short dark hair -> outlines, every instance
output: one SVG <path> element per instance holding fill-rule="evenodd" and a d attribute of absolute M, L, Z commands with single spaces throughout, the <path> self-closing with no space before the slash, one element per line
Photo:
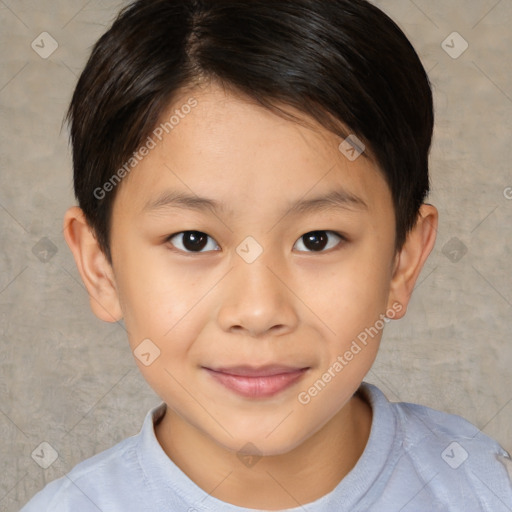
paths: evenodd
<path fill-rule="evenodd" d="M 279 105 L 294 107 L 337 135 L 347 136 L 346 127 L 362 141 L 385 177 L 393 199 L 396 222 L 395 248 L 399 250 L 416 221 L 419 209 L 429 191 L 428 158 L 432 136 L 434 117 L 430 82 L 417 54 L 404 33 L 386 14 L 365 0 L 138 0 L 125 7 L 109 29 L 97 42 L 79 79 L 67 113 L 73 150 L 74 182 L 75 195 L 104 253 L 112 264 L 109 239 L 112 207 L 118 186 L 99 199 L 94 192 L 111 178 L 113 173 L 129 159 L 155 127 L 173 99 L 189 87 L 214 81 L 231 90 L 240 93 L 282 116 L 291 117 Z"/>

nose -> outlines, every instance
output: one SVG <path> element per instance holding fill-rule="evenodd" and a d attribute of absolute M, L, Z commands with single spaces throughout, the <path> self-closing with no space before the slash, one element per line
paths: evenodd
<path fill-rule="evenodd" d="M 225 285 L 218 314 L 218 323 L 224 331 L 249 335 L 250 337 L 277 336 L 289 333 L 296 329 L 299 319 L 294 302 L 294 296 L 286 283 L 286 276 L 274 265 L 269 265 L 269 261 L 261 255 L 255 262 L 247 263 L 240 259 L 227 277 L 228 281 Z"/>

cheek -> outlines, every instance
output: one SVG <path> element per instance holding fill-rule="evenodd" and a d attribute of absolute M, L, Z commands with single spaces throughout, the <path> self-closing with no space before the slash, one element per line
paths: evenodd
<path fill-rule="evenodd" d="M 183 391 L 178 383 L 185 380 L 183 372 L 188 360 L 191 346 L 199 334 L 203 320 L 204 308 L 200 299 L 205 293 L 200 281 L 166 264 L 165 257 L 153 258 L 139 250 L 135 257 L 126 257 L 118 267 L 118 290 L 122 297 L 124 318 L 130 347 L 139 370 L 152 389 L 165 401 L 173 397 L 171 402 L 179 404 Z M 126 255 L 135 253 L 127 251 Z"/>
<path fill-rule="evenodd" d="M 338 264 L 332 271 L 323 275 L 318 274 L 315 281 L 314 294 L 309 293 L 311 302 L 318 308 L 318 314 L 335 322 L 342 325 L 348 320 L 356 324 L 363 324 L 385 312 L 390 282 L 390 277 L 387 263 L 384 259 L 380 260 L 371 253 L 364 254 L 358 251 Z"/>
<path fill-rule="evenodd" d="M 173 327 L 173 317 L 179 302 L 171 287 L 172 281 L 172 276 L 168 274 L 162 266 L 150 258 L 148 254 L 142 251 L 135 252 L 127 249 L 116 267 L 116 273 L 117 287 L 124 315 L 124 320 L 132 347 L 144 338 L 159 338 Z M 179 285 L 173 282 L 175 288 Z"/>
<path fill-rule="evenodd" d="M 124 319 L 128 334 L 130 345 L 133 351 L 144 339 L 150 339 L 157 345 L 161 353 L 160 358 L 161 362 L 178 360 L 187 350 L 199 333 L 205 314 L 204 306 L 206 302 L 202 299 L 218 280 L 217 276 L 208 275 L 182 265 L 171 264 L 169 259 L 160 251 L 127 251 L 127 256 L 119 266 L 117 274 L 119 295 L 122 299 Z"/>
<path fill-rule="evenodd" d="M 359 361 L 357 365 L 350 364 L 351 369 L 344 372 L 346 376 L 360 366 L 365 375 L 364 368 L 369 367 L 374 360 L 384 325 L 382 317 L 386 312 L 390 278 L 387 257 L 378 258 L 375 244 L 368 244 L 350 254 L 326 274 L 318 273 L 315 287 L 310 290 L 307 304 L 311 304 L 314 312 L 325 326 L 326 349 L 322 359 L 322 365 L 327 367 L 338 357 L 351 350 L 358 354 L 353 357 Z M 361 350 L 353 344 L 354 340 L 360 345 Z M 303 293 L 308 298 L 308 293 L 304 288 Z M 353 356 L 348 352 L 348 358 Z"/>

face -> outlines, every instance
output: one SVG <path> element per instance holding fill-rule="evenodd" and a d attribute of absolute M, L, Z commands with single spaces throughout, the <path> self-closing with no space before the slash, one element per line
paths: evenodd
<path fill-rule="evenodd" d="M 357 389 L 376 358 L 385 312 L 393 311 L 389 288 L 394 266 L 395 217 L 390 192 L 376 165 L 362 156 L 351 162 L 338 148 L 342 139 L 318 126 L 313 129 L 288 121 L 245 99 L 227 94 L 213 85 L 184 97 L 182 104 L 192 95 L 198 104 L 176 124 L 122 182 L 114 203 L 111 236 L 113 275 L 132 350 L 146 355 L 135 359 L 145 379 L 183 423 L 229 449 L 237 450 L 249 441 L 265 454 L 285 453 L 304 442 L 343 409 Z"/>

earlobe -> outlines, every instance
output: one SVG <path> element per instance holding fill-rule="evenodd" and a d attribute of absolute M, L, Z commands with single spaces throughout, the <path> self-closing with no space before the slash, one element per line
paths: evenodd
<path fill-rule="evenodd" d="M 408 234 L 406 241 L 401 251 L 396 257 L 388 301 L 388 308 L 397 302 L 401 304 L 402 308 L 395 318 L 400 318 L 404 316 L 417 279 L 423 267 L 426 260 L 433 248 L 435 243 L 438 224 L 438 211 L 434 206 L 427 204 L 423 204 L 420 209 L 415 226 L 412 229 Z"/>
<path fill-rule="evenodd" d="M 68 209 L 65 213 L 63 231 L 65 240 L 73 254 L 80 275 L 89 295 L 91 308 L 97 317 L 108 322 L 116 322 L 123 318 L 113 272 L 111 266 L 103 252 L 100 248 L 92 230 L 86 220 L 83 212 L 80 208 L 75 206 Z"/>

